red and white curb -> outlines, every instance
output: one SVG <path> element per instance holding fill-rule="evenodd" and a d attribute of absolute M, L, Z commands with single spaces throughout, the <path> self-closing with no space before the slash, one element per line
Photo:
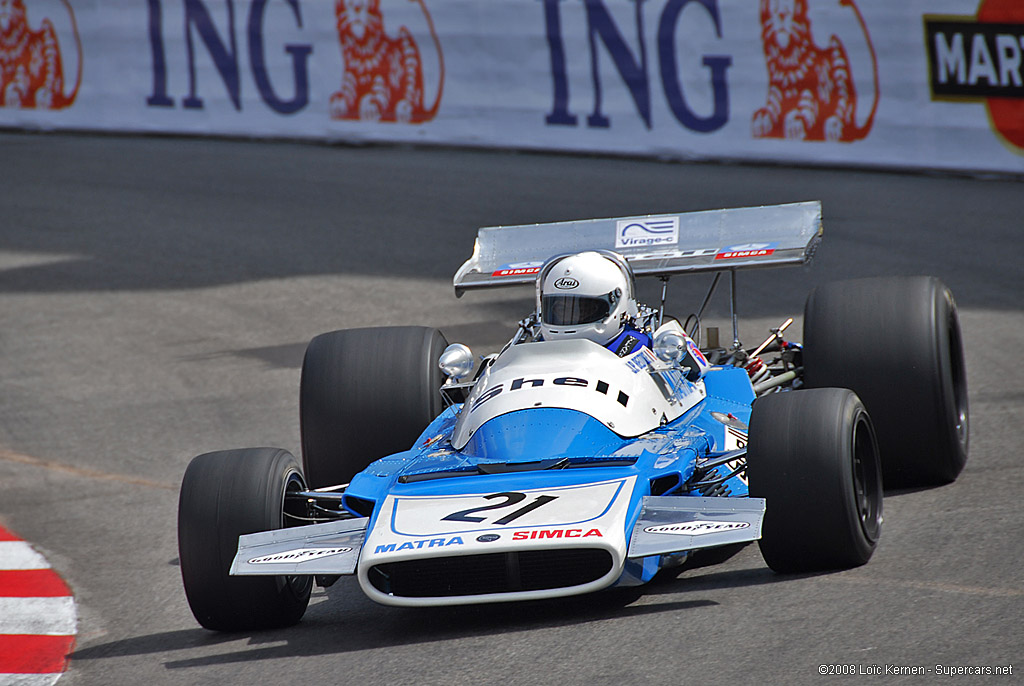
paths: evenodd
<path fill-rule="evenodd" d="M 67 667 L 68 657 L 74 646 L 77 621 L 76 607 L 70 590 L 63 580 L 51 569 L 49 563 L 27 543 L 0 525 L 0 686 L 48 686 L 56 683 Z"/>

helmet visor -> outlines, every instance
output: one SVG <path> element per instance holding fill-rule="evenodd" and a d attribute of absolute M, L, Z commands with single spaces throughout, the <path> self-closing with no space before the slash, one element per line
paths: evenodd
<path fill-rule="evenodd" d="M 570 326 L 594 323 L 602 320 L 608 317 L 617 298 L 615 293 L 610 293 L 603 296 L 545 295 L 541 298 L 542 322 L 554 326 Z"/>

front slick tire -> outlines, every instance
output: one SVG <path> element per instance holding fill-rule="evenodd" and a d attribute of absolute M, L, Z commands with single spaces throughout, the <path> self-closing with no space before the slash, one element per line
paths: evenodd
<path fill-rule="evenodd" d="M 880 534 L 882 518 L 882 483 L 878 450 L 871 421 L 860 399 L 848 389 L 816 389 L 770 395 L 756 400 L 751 418 L 747 462 L 750 495 L 767 499 L 759 547 L 769 568 L 780 573 L 809 572 L 853 567 L 867 563 L 874 551 Z"/>
<path fill-rule="evenodd" d="M 181 488 L 178 517 L 179 551 L 182 577 L 188 602 L 197 621 L 205 628 L 217 631 L 245 631 L 283 627 L 297 623 L 306 611 L 312 587 L 312 577 L 258 576 L 230 576 L 228 572 L 237 550 L 240 535 L 286 527 L 285 492 L 304 490 L 305 485 L 296 459 L 284 449 L 256 448 L 208 453 L 194 458 L 187 468 Z"/>

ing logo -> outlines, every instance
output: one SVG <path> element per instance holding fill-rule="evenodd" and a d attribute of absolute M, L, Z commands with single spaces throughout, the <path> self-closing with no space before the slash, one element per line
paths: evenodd
<path fill-rule="evenodd" d="M 813 40 L 808 12 L 808 0 L 760 0 L 760 17 L 763 45 L 769 76 L 769 89 L 765 106 L 757 110 L 752 119 L 753 136 L 760 138 L 781 138 L 805 140 L 851 142 L 866 137 L 870 131 L 878 105 L 879 85 L 877 57 L 863 18 L 853 0 L 839 0 L 840 5 L 852 8 L 863 32 L 872 58 L 875 94 L 869 116 L 863 126 L 856 123 L 857 93 L 846 48 L 836 35 L 832 35 L 826 48 L 818 47 Z"/>
<path fill-rule="evenodd" d="M 414 124 L 432 120 L 440 106 L 444 82 L 444 62 L 440 43 L 423 0 L 409 0 L 421 6 L 436 49 L 440 75 L 433 105 L 425 107 L 423 68 L 420 50 L 413 36 L 405 26 L 400 27 L 396 36 L 392 37 L 385 32 L 384 19 L 379 0 L 336 0 L 335 7 L 338 34 L 345 66 L 340 89 L 330 97 L 330 115 L 332 119 L 410 123 Z"/>
<path fill-rule="evenodd" d="M 60 109 L 68 107 L 74 102 L 81 82 L 82 68 L 82 48 L 73 12 L 67 0 L 60 0 L 67 12 L 78 53 L 76 80 L 69 93 L 65 89 L 64 68 L 58 36 L 52 18 L 42 17 L 37 30 L 32 30 L 24 0 L 0 0 L 0 106 L 33 109 Z"/>

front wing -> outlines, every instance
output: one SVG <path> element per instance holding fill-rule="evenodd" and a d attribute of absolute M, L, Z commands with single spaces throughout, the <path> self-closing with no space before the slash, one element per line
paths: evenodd
<path fill-rule="evenodd" d="M 388 496 L 370 530 L 367 517 L 243 535 L 229 573 L 234 575 L 358 575 L 360 586 L 370 598 L 389 605 L 437 605 L 505 601 L 572 595 L 611 586 L 622 576 L 626 560 L 759 540 L 766 501 L 756 498 L 642 497 L 639 509 L 630 507 L 635 476 L 595 483 L 499 493 L 440 496 Z"/>

